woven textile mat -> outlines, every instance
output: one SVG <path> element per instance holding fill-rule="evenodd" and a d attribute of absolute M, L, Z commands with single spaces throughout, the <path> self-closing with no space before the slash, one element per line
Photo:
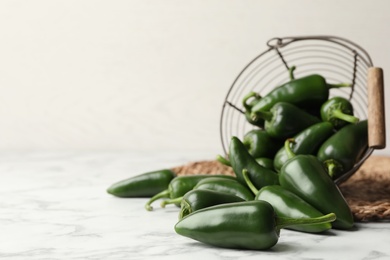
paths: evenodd
<path fill-rule="evenodd" d="M 370 156 L 364 163 L 358 171 L 349 179 L 340 185 L 339 187 L 350 207 L 353 213 L 355 220 L 359 222 L 390 221 L 390 157 L 378 156 Z M 232 169 L 216 161 L 206 161 L 189 162 L 188 164 L 172 168 L 173 171 L 178 175 L 209 174 L 219 174 L 234 175 Z"/>

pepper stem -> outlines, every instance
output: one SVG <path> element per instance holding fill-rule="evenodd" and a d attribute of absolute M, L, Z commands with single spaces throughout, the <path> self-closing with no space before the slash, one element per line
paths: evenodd
<path fill-rule="evenodd" d="M 242 103 L 245 109 L 247 110 L 251 110 L 251 106 L 247 103 L 248 100 L 253 97 L 257 99 L 261 98 L 261 97 L 258 93 L 251 91 L 253 92 L 249 92 L 246 96 L 244 96 Z"/>
<path fill-rule="evenodd" d="M 292 218 L 276 217 L 276 229 L 278 229 L 279 230 L 288 226 L 295 225 L 301 225 L 320 224 L 332 222 L 336 220 L 336 216 L 333 212 L 328 214 L 314 218 Z"/>
<path fill-rule="evenodd" d="M 294 76 L 294 72 L 296 68 L 296 66 L 291 66 L 293 67 L 289 68 L 289 74 L 290 80 L 294 80 L 296 78 Z"/>
<path fill-rule="evenodd" d="M 353 85 L 350 83 L 345 83 L 331 84 L 327 83 L 327 85 L 328 89 L 335 88 L 347 87 L 351 87 Z"/>
<path fill-rule="evenodd" d="M 272 119 L 273 115 L 273 113 L 268 111 L 255 111 L 251 112 L 250 116 L 254 122 L 255 121 L 259 119 L 258 118 L 264 119 L 266 121 L 270 121 Z"/>
<path fill-rule="evenodd" d="M 242 171 L 242 174 L 246 183 L 249 188 L 253 193 L 255 195 L 257 194 L 259 190 L 256 188 L 250 179 L 248 174 L 249 174 L 247 169 L 245 167 Z"/>
<path fill-rule="evenodd" d="M 217 155 L 216 160 L 224 165 L 229 166 L 231 166 L 231 164 L 229 160 L 228 160 L 224 157 L 220 155 Z"/>
<path fill-rule="evenodd" d="M 165 208 L 166 205 L 171 204 L 176 204 L 181 203 L 183 197 L 178 197 L 176 198 L 167 200 L 163 200 L 160 205 L 161 205 L 162 208 Z"/>
<path fill-rule="evenodd" d="M 161 198 L 169 198 L 170 194 L 169 190 L 165 190 L 163 191 L 159 193 L 158 193 L 151 198 L 150 199 L 145 205 L 146 206 L 144 206 L 146 210 L 151 211 L 153 210 L 153 207 L 151 205 L 153 202 Z"/>
<path fill-rule="evenodd" d="M 296 155 L 292 150 L 290 146 L 291 143 L 295 143 L 295 139 L 293 138 L 289 138 L 288 140 L 287 138 L 284 144 L 284 147 L 287 155 L 289 159 L 295 157 Z"/>
<path fill-rule="evenodd" d="M 334 117 L 350 123 L 354 124 L 358 122 L 359 122 L 359 118 L 355 117 L 355 116 L 343 113 L 341 109 L 336 109 L 332 111 L 333 118 Z"/>
<path fill-rule="evenodd" d="M 181 209 L 179 213 L 179 219 L 181 219 L 193 212 L 192 211 L 191 207 L 184 199 L 181 203 Z"/>
<path fill-rule="evenodd" d="M 340 163 L 333 159 L 328 159 L 323 162 L 325 169 L 328 174 L 333 180 L 343 174 L 343 167 Z"/>

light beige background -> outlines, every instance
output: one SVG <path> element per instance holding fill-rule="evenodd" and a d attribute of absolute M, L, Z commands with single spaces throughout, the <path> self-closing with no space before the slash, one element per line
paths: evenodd
<path fill-rule="evenodd" d="M 385 80 L 390 78 L 390 1 L 300 0 L 239 1 L 209 0 L 184 1 L 180 0 L 98 1 L 94 0 L 74 1 L 40 0 L 39 1 L 0 1 L 0 151 L 63 150 L 90 150 L 109 151 L 113 150 L 166 151 L 203 151 L 213 155 L 222 152 L 219 136 L 219 118 L 224 97 L 233 80 L 247 63 L 266 48 L 265 44 L 268 39 L 277 36 L 328 34 L 347 38 L 359 44 L 369 52 L 375 65 L 384 68 Z M 387 108 L 387 122 L 390 121 L 390 104 Z M 386 91 L 386 101 L 390 101 L 390 91 Z M 390 148 L 378 152 L 390 154 Z"/>

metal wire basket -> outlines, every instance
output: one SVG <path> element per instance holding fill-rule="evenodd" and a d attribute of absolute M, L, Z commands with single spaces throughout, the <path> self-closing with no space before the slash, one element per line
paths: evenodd
<path fill-rule="evenodd" d="M 292 65 L 296 67 L 294 74 L 296 78 L 312 74 L 320 74 L 325 77 L 328 83 L 351 82 L 352 88 L 331 89 L 329 97 L 339 96 L 349 99 L 354 108 L 354 115 L 361 119 L 369 119 L 369 145 L 361 160 L 350 170 L 334 182 L 341 183 L 350 177 L 372 153 L 374 149 L 380 149 L 385 147 L 383 84 L 382 69 L 373 67 L 373 63 L 368 53 L 360 46 L 346 39 L 333 36 L 301 36 L 293 37 L 272 38 L 266 44 L 268 48 L 248 63 L 235 79 L 228 92 L 223 104 L 220 120 L 220 136 L 224 152 L 227 156 L 229 143 L 232 136 L 242 137 L 249 131 L 256 128 L 246 120 L 242 103 L 243 97 L 252 91 L 259 93 L 262 97 L 276 87 L 290 80 L 288 71 Z"/>

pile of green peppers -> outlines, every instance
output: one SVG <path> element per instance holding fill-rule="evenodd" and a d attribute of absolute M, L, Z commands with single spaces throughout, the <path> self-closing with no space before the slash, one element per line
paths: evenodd
<path fill-rule="evenodd" d="M 350 208 L 337 185 L 335 180 L 352 169 L 366 151 L 368 144 L 367 120 L 359 120 L 354 114 L 351 102 L 343 97 L 330 97 L 331 88 L 349 87 L 349 84 L 328 84 L 325 78 L 317 74 L 295 79 L 293 75 L 294 66 L 290 71 L 291 79 L 264 96 L 251 92 L 243 99 L 246 120 L 254 127 L 243 136 L 231 136 L 228 155 L 224 156 L 218 155 L 216 160 L 232 168 L 234 176 L 224 174 L 198 174 L 177 176 L 172 170 L 166 169 L 141 174 L 113 184 L 107 189 L 108 193 L 118 197 L 146 197 L 145 210 L 153 211 L 152 204 L 159 200 L 162 208 L 172 204 L 179 208 L 178 221 L 174 227 L 176 233 L 200 242 L 217 247 L 258 250 L 266 250 L 277 244 L 281 228 L 314 234 L 325 233 L 330 229 L 351 230 L 354 226 L 354 218 Z"/>

